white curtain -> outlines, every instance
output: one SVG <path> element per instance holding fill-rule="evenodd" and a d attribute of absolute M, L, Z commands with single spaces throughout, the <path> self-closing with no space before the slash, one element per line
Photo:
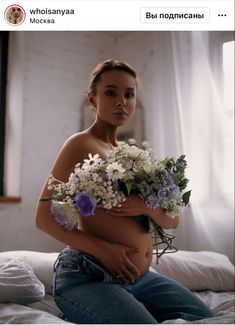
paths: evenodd
<path fill-rule="evenodd" d="M 187 175 L 190 180 L 188 188 L 192 189 L 191 204 L 185 209 L 179 228 L 175 231 L 176 237 L 175 243 L 178 248 L 192 250 L 212 250 L 226 254 L 233 262 L 234 250 L 233 252 L 234 243 L 233 196 L 232 192 L 233 170 L 228 170 L 231 166 L 226 165 L 228 152 L 226 132 L 226 119 L 223 96 L 222 39 L 224 35 L 220 32 L 200 32 L 175 32 L 167 33 L 162 47 L 157 54 L 155 69 L 156 79 L 154 83 L 155 100 L 153 113 L 154 119 L 154 127 L 152 141 L 156 152 L 162 157 L 171 155 L 178 156 L 185 152 L 188 163 Z M 232 160 L 234 153 L 230 152 Z"/>

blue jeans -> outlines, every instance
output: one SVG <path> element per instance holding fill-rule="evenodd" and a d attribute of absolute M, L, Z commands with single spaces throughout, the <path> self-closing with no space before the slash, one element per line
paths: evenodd
<path fill-rule="evenodd" d="M 212 317 L 213 315 L 209 308 L 198 298 L 190 291 L 178 283 L 158 273 L 148 271 L 134 283 L 126 284 L 122 283 L 116 279 L 92 256 L 84 252 L 69 248 L 65 248 L 59 255 L 54 265 L 53 288 L 53 295 L 56 303 L 65 315 L 65 319 L 71 322 L 83 324 L 100 324 L 104 323 L 109 324 L 155 324 L 170 319 L 182 318 L 190 321 L 199 319 Z"/>

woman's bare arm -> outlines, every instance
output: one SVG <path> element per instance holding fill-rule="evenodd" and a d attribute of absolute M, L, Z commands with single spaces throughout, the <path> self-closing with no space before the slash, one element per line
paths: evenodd
<path fill-rule="evenodd" d="M 151 209 L 146 206 L 144 202 L 139 196 L 135 195 L 131 195 L 126 198 L 126 200 L 121 204 L 123 205 L 119 208 L 114 208 L 110 210 L 107 211 L 107 212 L 117 216 L 124 217 L 131 216 L 144 215 L 148 215 L 153 221 L 154 222 L 160 226 L 165 229 L 176 229 L 179 224 L 179 216 L 176 216 L 174 219 L 168 216 L 165 212 L 163 208 L 159 207 L 155 209 Z"/>
<path fill-rule="evenodd" d="M 175 216 L 174 218 L 169 217 L 166 213 L 164 209 L 160 207 L 159 207 L 155 209 L 148 209 L 148 215 L 154 222 L 160 226 L 165 229 L 174 229 L 178 227 L 179 223 L 179 216 Z"/>

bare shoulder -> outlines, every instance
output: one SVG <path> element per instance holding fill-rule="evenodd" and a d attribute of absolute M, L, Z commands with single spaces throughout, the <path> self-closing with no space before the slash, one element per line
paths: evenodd
<path fill-rule="evenodd" d="M 87 157 L 89 153 L 93 154 L 97 153 L 97 147 L 96 140 L 85 131 L 78 133 L 74 134 L 67 139 L 62 147 L 62 152 L 64 152 L 67 154 L 77 162 L 75 163 L 81 162 Z"/>
<path fill-rule="evenodd" d="M 91 154 L 93 155 L 98 153 L 104 160 L 107 156 L 107 150 L 102 143 L 100 143 L 99 139 L 89 134 L 87 130 L 80 133 L 77 133 L 69 137 L 62 146 L 59 152 L 52 168 L 51 172 L 54 176 L 62 181 L 67 181 L 69 176 L 74 169 L 77 163 L 83 163 L 84 159 L 88 158 L 88 155 Z"/>
<path fill-rule="evenodd" d="M 101 141 L 96 137 L 92 136 L 88 131 L 89 130 L 82 131 L 84 132 L 74 134 L 65 142 L 64 147 L 69 151 L 76 154 L 75 155 L 77 160 L 77 162 L 81 162 L 87 157 L 89 153 L 93 155 L 98 153 L 104 160 L 107 156 L 107 146 Z"/>
<path fill-rule="evenodd" d="M 74 169 L 75 165 L 78 163 L 82 163 L 87 157 L 90 152 L 93 152 L 95 146 L 91 140 L 89 135 L 85 133 L 76 133 L 67 139 L 61 148 L 55 160 L 53 167 L 51 171 L 55 177 L 63 181 L 67 180 L 70 174 Z"/>
<path fill-rule="evenodd" d="M 66 149 L 73 152 L 73 151 L 77 153 L 78 155 L 83 156 L 87 156 L 90 151 L 93 151 L 95 145 L 93 140 L 89 134 L 85 132 L 80 132 L 82 133 L 77 133 L 68 138 L 65 142 L 62 148 L 62 149 Z"/>
<path fill-rule="evenodd" d="M 64 143 L 61 147 L 60 151 L 59 151 L 51 169 L 48 176 L 51 174 L 60 181 L 67 182 L 71 173 L 73 172 L 76 164 L 80 162 L 81 164 L 91 151 L 94 150 L 94 145 L 90 139 L 89 140 L 90 136 L 84 132 L 80 133 L 77 133 L 69 137 Z M 47 187 L 48 178 L 47 178 L 41 196 L 49 196 L 50 192 Z"/>

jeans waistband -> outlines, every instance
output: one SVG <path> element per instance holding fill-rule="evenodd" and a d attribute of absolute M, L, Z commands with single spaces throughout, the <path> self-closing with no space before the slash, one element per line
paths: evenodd
<path fill-rule="evenodd" d="M 83 274 L 90 275 L 102 275 L 102 282 L 114 283 L 121 284 L 124 286 L 128 287 L 138 283 L 145 275 L 148 271 L 148 270 L 133 283 L 125 283 L 119 279 L 112 276 L 108 269 L 106 269 L 104 265 L 98 261 L 96 257 L 86 252 L 69 247 L 67 247 L 62 250 L 54 264 L 53 269 L 55 273 L 60 272 L 57 267 L 60 263 L 60 270 L 62 270 L 64 265 L 68 264 L 74 264 L 72 268 L 78 271 Z"/>
<path fill-rule="evenodd" d="M 54 272 L 58 272 L 58 267 L 60 264 L 60 268 L 64 265 L 70 263 L 76 264 L 78 269 L 85 274 L 93 274 L 97 273 L 102 274 L 103 280 L 103 282 L 115 282 L 120 283 L 117 279 L 113 278 L 111 274 L 94 256 L 86 252 L 68 247 L 67 247 L 62 250 L 54 264 L 53 268 Z"/>

